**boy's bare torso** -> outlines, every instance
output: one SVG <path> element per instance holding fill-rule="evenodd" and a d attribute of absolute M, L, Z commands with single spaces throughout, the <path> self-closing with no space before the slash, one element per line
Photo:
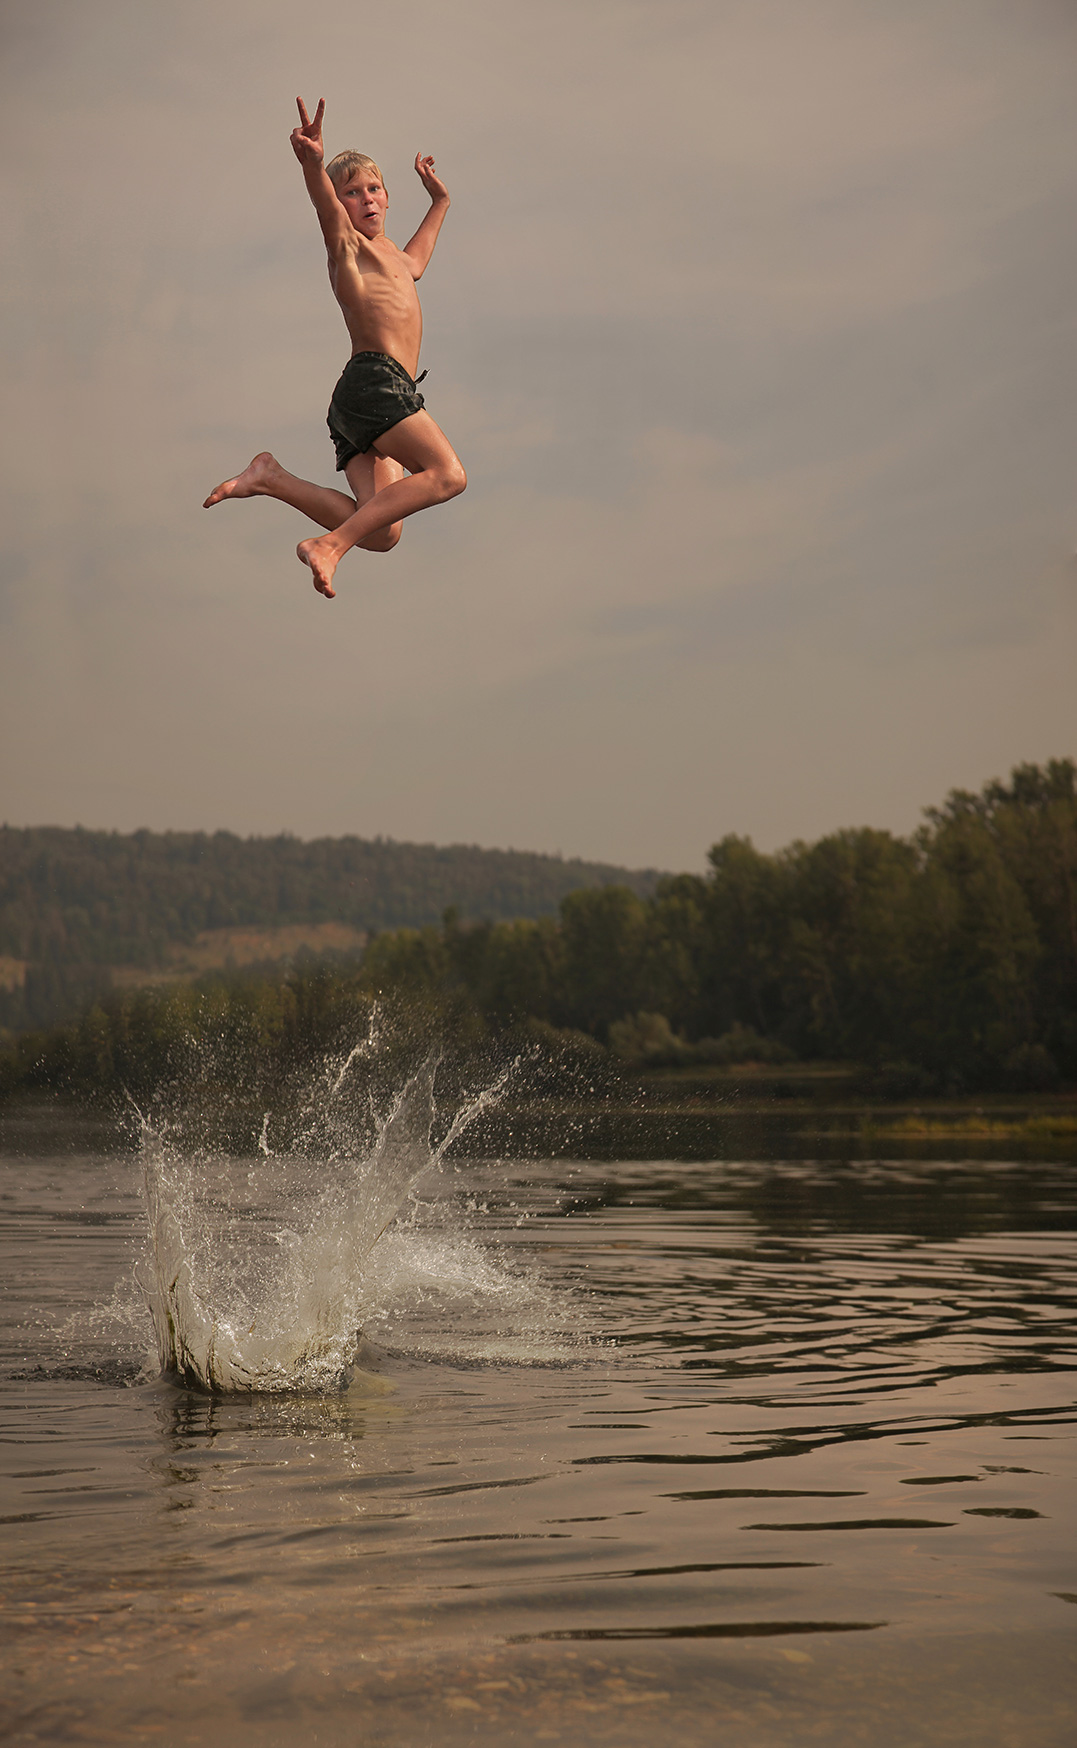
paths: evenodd
<path fill-rule="evenodd" d="M 398 361 L 413 378 L 417 370 L 422 333 L 422 319 L 416 284 L 426 267 L 449 202 L 447 192 L 435 173 L 433 159 L 416 155 L 415 168 L 432 198 L 431 210 L 402 250 L 384 233 L 389 199 L 376 166 L 368 159 L 340 172 L 332 190 L 319 164 L 310 162 L 311 144 L 302 127 L 293 133 L 293 143 L 304 160 L 304 172 L 322 223 L 331 285 L 346 321 L 354 352 L 371 351 L 384 352 Z"/>
<path fill-rule="evenodd" d="M 402 251 L 384 235 L 371 241 L 358 233 L 328 257 L 329 280 L 347 325 L 353 352 L 378 350 L 396 359 L 413 378 L 416 374 L 422 337 L 422 316 L 413 269 Z"/>

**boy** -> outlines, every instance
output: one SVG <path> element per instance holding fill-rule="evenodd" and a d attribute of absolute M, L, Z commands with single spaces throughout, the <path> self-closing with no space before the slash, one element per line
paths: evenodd
<path fill-rule="evenodd" d="M 311 570 L 315 589 L 330 599 L 336 593 L 331 583 L 339 559 L 353 546 L 376 552 L 390 551 L 400 538 L 402 518 L 461 493 L 467 484 L 464 470 L 448 441 L 427 412 L 415 383 L 423 322 L 415 284 L 427 266 L 450 202 L 446 188 L 434 173 L 434 158 L 417 155 L 414 166 L 431 198 L 430 211 L 402 251 L 383 232 L 388 199 L 377 164 L 358 152 L 343 152 L 325 168 L 321 132 L 324 98 L 311 121 L 301 98 L 297 100 L 301 124 L 290 137 L 326 242 L 330 281 L 351 336 L 352 356 L 334 391 L 328 421 L 337 452 L 337 470 L 345 473 L 355 499 L 288 474 L 268 451 L 257 455 L 240 475 L 219 485 L 204 503 L 207 508 L 227 498 L 267 495 L 293 506 L 331 532 L 299 542 L 297 556 Z"/>

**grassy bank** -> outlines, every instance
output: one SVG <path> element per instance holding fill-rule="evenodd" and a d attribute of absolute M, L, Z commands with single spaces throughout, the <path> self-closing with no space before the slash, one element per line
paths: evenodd
<path fill-rule="evenodd" d="M 1040 1094 L 929 1098 L 911 1097 L 898 1087 L 899 1097 L 887 1097 L 887 1074 L 872 1073 L 855 1064 L 825 1063 L 776 1068 L 754 1064 L 708 1070 L 670 1069 L 652 1071 L 641 1077 L 640 1104 L 651 1113 L 675 1116 L 709 1109 L 732 1117 L 766 1117 L 795 1132 L 825 1135 L 856 1135 L 915 1140 L 1077 1140 L 1077 1089 Z"/>
<path fill-rule="evenodd" d="M 492 1108 L 470 1129 L 457 1151 L 475 1158 L 657 1159 L 706 1160 L 810 1159 L 869 1162 L 873 1160 L 1077 1160 L 1077 1094 L 1021 1100 L 936 1100 L 927 1105 L 766 1098 L 736 1087 L 719 1098 L 678 1097 L 653 1085 L 609 1090 L 608 1095 L 589 1098 L 551 1096 L 509 1097 Z M 48 1150 L 63 1153 L 87 1146 L 124 1149 L 137 1143 L 129 1109 L 118 1100 L 88 1104 L 70 1094 L 27 1090 L 10 1097 L 0 1109 L 0 1153 L 21 1152 L 24 1138 L 49 1136 Z M 249 1151 L 261 1119 L 253 1108 L 227 1138 L 236 1151 Z M 452 1095 L 445 1096 L 446 1120 L 451 1113 Z"/>

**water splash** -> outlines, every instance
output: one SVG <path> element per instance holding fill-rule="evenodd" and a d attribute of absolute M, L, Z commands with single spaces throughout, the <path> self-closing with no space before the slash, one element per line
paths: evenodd
<path fill-rule="evenodd" d="M 297 1126 L 300 1146 L 278 1159 L 271 1150 L 268 1119 L 263 1123 L 256 1160 L 245 1169 L 249 1190 L 259 1163 L 278 1181 L 292 1179 L 302 1192 L 282 1199 L 293 1225 L 250 1205 L 238 1232 L 226 1194 L 213 1195 L 212 1173 L 167 1126 L 141 1116 L 143 1176 L 150 1242 L 136 1278 L 151 1313 L 161 1370 L 196 1388 L 213 1391 L 320 1391 L 339 1388 L 355 1352 L 357 1336 L 373 1306 L 371 1253 L 405 1204 L 419 1176 L 440 1164 L 449 1146 L 497 1099 L 513 1068 L 460 1106 L 437 1145 L 432 1143 L 437 1056 L 427 1058 L 380 1115 L 367 1097 L 373 1143 L 355 1151 L 355 1102 L 344 1098 L 350 1070 L 376 1044 L 374 1029 L 367 1041 L 325 1065 Z"/>

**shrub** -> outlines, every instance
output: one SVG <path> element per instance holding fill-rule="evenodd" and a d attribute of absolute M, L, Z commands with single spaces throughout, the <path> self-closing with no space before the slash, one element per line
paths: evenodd
<path fill-rule="evenodd" d="M 736 1023 L 718 1038 L 704 1038 L 691 1048 L 693 1061 L 718 1065 L 728 1065 L 752 1062 L 770 1064 L 788 1063 L 796 1059 L 794 1051 L 778 1041 L 764 1038 L 751 1027 Z"/>
<path fill-rule="evenodd" d="M 628 1016 L 610 1026 L 610 1049 L 615 1056 L 626 1062 L 653 1065 L 678 1063 L 691 1059 L 691 1047 L 673 1031 L 667 1018 L 663 1014 L 640 1011 L 633 1016 Z"/>
<path fill-rule="evenodd" d="M 1049 1090 L 1059 1083 L 1060 1071 L 1054 1058 L 1044 1045 L 1036 1043 L 1025 1043 L 1011 1052 L 1004 1063 L 1003 1074 L 1005 1085 L 1012 1091 L 1036 1093 Z"/>

